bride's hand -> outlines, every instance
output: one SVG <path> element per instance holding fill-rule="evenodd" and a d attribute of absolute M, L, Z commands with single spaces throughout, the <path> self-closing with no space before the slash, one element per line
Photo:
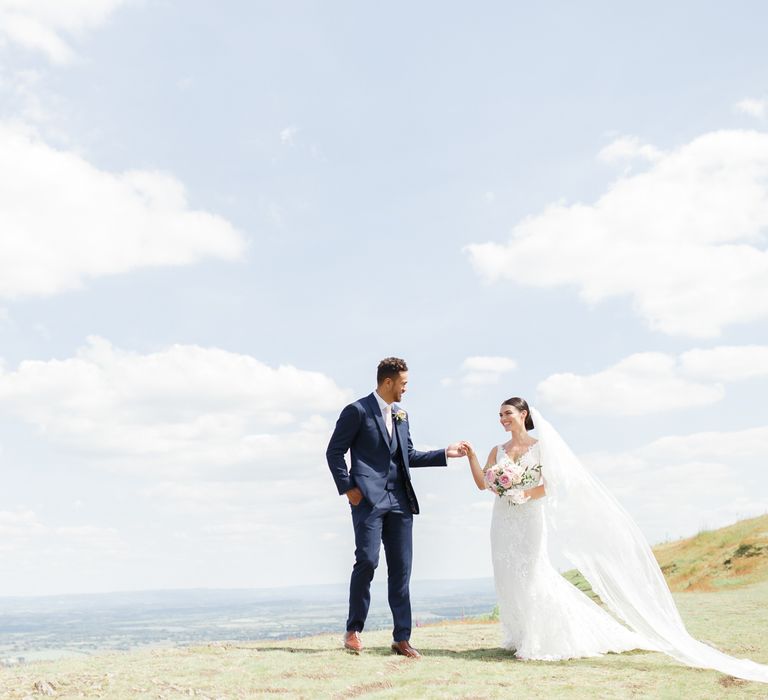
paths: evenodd
<path fill-rule="evenodd" d="M 471 444 L 467 441 L 462 441 L 459 443 L 467 456 L 470 457 L 475 455 L 475 452 Z"/>
<path fill-rule="evenodd" d="M 458 458 L 463 457 L 467 455 L 466 449 L 464 447 L 465 442 L 461 441 L 462 442 L 453 443 L 448 446 L 446 450 L 447 457 L 452 458 Z"/>

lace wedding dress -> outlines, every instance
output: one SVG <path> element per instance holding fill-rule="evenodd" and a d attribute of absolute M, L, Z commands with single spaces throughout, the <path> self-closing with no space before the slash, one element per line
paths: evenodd
<path fill-rule="evenodd" d="M 510 496 L 496 496 L 494 505 L 491 530 L 491 539 L 495 584 L 503 633 L 503 648 L 515 650 L 517 658 L 548 660 L 557 660 L 600 655 L 609 652 L 620 652 L 640 648 L 655 648 L 649 642 L 620 624 L 590 598 L 566 580 L 550 563 L 543 510 L 544 499 L 530 500 L 519 505 L 512 502 Z M 529 479 L 526 489 L 538 486 L 542 478 L 540 451 L 538 442 L 513 462 L 501 446 L 497 446 L 495 461 L 498 466 L 512 465 L 535 477 L 532 483 Z"/>
<path fill-rule="evenodd" d="M 604 653 L 640 649 L 660 651 L 689 666 L 716 670 L 743 679 L 768 683 L 768 666 L 751 660 L 733 657 L 697 640 L 688 633 L 652 551 L 634 520 L 601 482 L 587 470 L 551 424 L 533 407 L 531 413 L 539 440 L 514 463 L 500 446 L 494 458 L 515 473 L 518 492 L 495 497 L 491 538 L 496 588 L 504 634 L 504 646 L 515 650 L 519 658 L 550 660 L 599 655 Z M 548 537 L 556 549 L 579 570 L 605 605 L 603 609 L 562 577 L 550 563 L 547 545 Z M 522 502 L 519 490 L 532 488 L 542 482 L 547 492 L 543 498 Z"/>

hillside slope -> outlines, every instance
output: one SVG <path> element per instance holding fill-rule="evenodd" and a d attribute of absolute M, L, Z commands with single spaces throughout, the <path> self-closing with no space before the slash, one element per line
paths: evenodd
<path fill-rule="evenodd" d="M 658 545 L 652 549 L 671 590 L 675 592 L 710 592 L 728 588 L 739 588 L 768 580 L 768 515 L 750 518 L 716 530 L 703 531 L 692 537 Z M 586 581 L 576 569 L 564 573 L 565 577 L 582 591 L 597 599 Z"/>
<path fill-rule="evenodd" d="M 710 531 L 704 531 L 691 538 L 656 546 L 653 551 L 673 591 L 712 591 L 724 588 L 740 587 L 768 580 L 768 514 L 758 517 L 740 521 L 730 526 Z"/>

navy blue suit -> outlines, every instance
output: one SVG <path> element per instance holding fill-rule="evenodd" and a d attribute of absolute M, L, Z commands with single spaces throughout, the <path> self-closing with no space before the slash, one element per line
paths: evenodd
<path fill-rule="evenodd" d="M 411 612 L 409 588 L 412 559 L 412 516 L 420 511 L 410 477 L 410 467 L 446 466 L 445 450 L 422 452 L 413 449 L 407 418 L 399 422 L 394 416 L 398 410 L 393 404 L 393 433 L 390 439 L 376 398 L 371 394 L 345 407 L 338 420 L 326 452 L 327 461 L 339 493 L 344 494 L 355 486 L 364 494 L 361 503 L 351 507 L 356 546 L 355 560 L 350 583 L 349 616 L 347 622 L 347 631 L 362 631 L 370 603 L 370 586 L 379 558 L 380 545 L 384 544 L 388 570 L 388 597 L 393 616 L 395 641 L 409 640 L 411 631 Z M 348 471 L 344 456 L 347 451 L 351 451 L 351 467 Z"/>

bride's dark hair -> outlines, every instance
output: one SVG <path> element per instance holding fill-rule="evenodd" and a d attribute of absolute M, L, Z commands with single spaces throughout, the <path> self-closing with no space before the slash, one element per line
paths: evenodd
<path fill-rule="evenodd" d="M 520 411 L 526 411 L 526 417 L 524 426 L 526 430 L 531 430 L 535 428 L 534 424 L 529 406 L 526 400 L 518 397 L 513 397 L 504 401 L 501 405 L 508 405 L 513 407 Z"/>

